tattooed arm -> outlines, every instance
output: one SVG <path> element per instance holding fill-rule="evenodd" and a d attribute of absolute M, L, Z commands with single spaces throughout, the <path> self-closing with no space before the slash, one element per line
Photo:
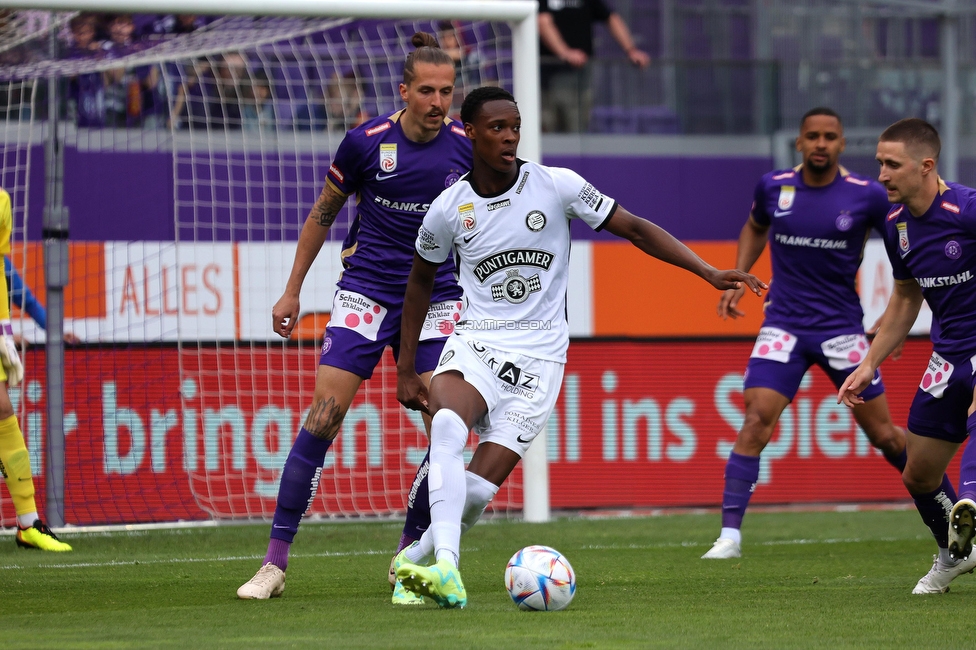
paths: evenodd
<path fill-rule="evenodd" d="M 310 211 L 299 238 L 294 263 L 283 294 L 273 308 L 272 312 L 274 332 L 287 339 L 294 329 L 300 309 L 299 299 L 300 291 L 306 275 L 325 241 L 328 231 L 346 200 L 345 196 L 327 183 Z"/>

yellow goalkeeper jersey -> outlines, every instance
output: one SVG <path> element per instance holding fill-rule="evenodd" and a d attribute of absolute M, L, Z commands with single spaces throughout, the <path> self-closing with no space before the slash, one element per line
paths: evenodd
<path fill-rule="evenodd" d="M 9 256 L 11 249 L 11 238 L 13 223 L 10 194 L 0 187 L 0 252 L 4 257 Z M 0 320 L 10 320 L 10 309 L 8 295 L 8 290 L 5 273 L 0 273 L 0 316 Z"/>

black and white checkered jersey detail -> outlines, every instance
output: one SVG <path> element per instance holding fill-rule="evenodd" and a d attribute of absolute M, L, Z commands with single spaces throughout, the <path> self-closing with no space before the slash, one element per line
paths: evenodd
<path fill-rule="evenodd" d="M 492 347 L 564 363 L 568 337 L 565 299 L 569 283 L 570 220 L 581 219 L 595 230 L 602 228 L 613 213 L 617 203 L 571 170 L 522 161 L 513 185 L 495 197 L 478 196 L 466 177 L 443 192 L 431 205 L 418 235 L 416 252 L 429 262 L 441 263 L 454 247 L 465 304 L 456 333 L 467 339 L 480 341 Z"/>

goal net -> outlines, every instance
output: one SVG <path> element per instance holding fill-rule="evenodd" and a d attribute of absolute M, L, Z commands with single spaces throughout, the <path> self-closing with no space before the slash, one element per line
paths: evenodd
<path fill-rule="evenodd" d="M 53 122 L 64 155 L 63 196 L 70 213 L 70 281 L 65 290 L 65 331 L 81 340 L 65 351 L 65 478 L 62 519 L 74 525 L 269 518 L 273 512 L 281 468 L 311 401 L 319 349 L 340 270 L 339 250 L 356 211 L 351 197 L 302 287 L 300 321 L 291 341 L 284 342 L 271 331 L 271 307 L 282 293 L 293 260 L 299 233 L 345 131 L 367 118 L 402 108 L 398 87 L 413 32 L 432 32 L 457 61 L 456 113 L 464 93 L 477 85 L 497 84 L 513 90 L 513 28 L 503 20 L 432 20 L 353 18 L 221 17 L 173 28 L 134 16 L 132 43 L 112 44 L 114 20 L 93 15 L 93 45 L 84 32 L 91 15 L 7 12 L 4 25 L 27 21 L 33 28 L 0 45 L 0 107 L 3 111 L 2 180 L 15 209 L 13 265 L 41 302 L 45 299 L 41 220 L 51 180 L 44 163 L 44 143 Z M 395 516 L 402 513 L 414 472 L 427 447 L 422 420 L 396 403 L 396 370 L 389 352 L 357 395 L 326 461 L 318 491 L 307 517 Z M 28 442 L 40 508 L 44 509 L 45 384 L 43 347 L 27 345 L 25 384 L 11 391 Z M 522 471 L 516 470 L 492 506 L 503 513 L 523 509 Z M 29 344 L 44 340 L 45 333 L 26 311 L 15 310 L 15 327 Z M 0 525 L 12 526 L 14 513 L 5 491 L 0 506 Z M 49 120 L 50 78 L 56 78 L 58 117 Z"/>

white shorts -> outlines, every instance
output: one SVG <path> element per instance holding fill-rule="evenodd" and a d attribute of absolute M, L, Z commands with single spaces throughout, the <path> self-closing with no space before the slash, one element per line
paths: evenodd
<path fill-rule="evenodd" d="M 448 338 L 433 376 L 451 370 L 461 373 L 467 383 L 475 387 L 486 402 L 488 410 L 484 418 L 475 425 L 474 430 L 481 442 L 493 442 L 523 456 L 532 441 L 544 428 L 555 406 L 563 378 L 564 364 L 510 352 L 499 351 L 472 340 L 464 340 L 456 335 Z"/>

